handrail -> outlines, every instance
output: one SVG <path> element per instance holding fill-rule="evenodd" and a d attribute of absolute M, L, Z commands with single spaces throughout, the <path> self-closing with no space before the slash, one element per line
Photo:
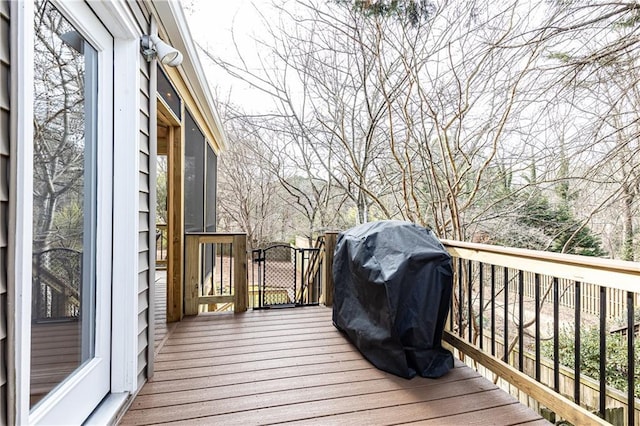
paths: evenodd
<path fill-rule="evenodd" d="M 568 279 L 588 282 L 626 291 L 638 292 L 640 284 L 640 263 L 635 262 L 576 255 L 481 244 L 442 239 L 442 243 L 453 256 L 471 260 L 519 269 L 525 271 L 550 275 Z"/>

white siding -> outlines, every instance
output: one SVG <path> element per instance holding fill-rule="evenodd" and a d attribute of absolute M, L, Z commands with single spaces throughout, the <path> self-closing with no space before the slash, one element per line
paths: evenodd
<path fill-rule="evenodd" d="M 138 290 L 138 346 L 137 350 L 138 358 L 138 387 L 141 387 L 150 375 L 150 366 L 149 353 L 154 349 L 149 347 L 149 342 L 153 340 L 150 335 L 150 289 L 150 281 L 155 273 L 153 253 L 149 250 L 151 238 L 155 238 L 154 210 L 152 206 L 154 201 L 150 190 L 155 186 L 150 173 L 152 166 L 151 162 L 156 160 L 155 146 L 150 139 L 151 131 L 150 126 L 153 121 L 151 115 L 151 102 L 155 102 L 155 97 L 150 96 L 150 64 L 141 59 L 139 76 L 140 80 L 139 143 L 140 148 L 139 157 L 139 211 L 138 215 L 139 233 L 138 237 L 139 245 L 138 257 L 139 261 Z M 129 1 L 130 10 L 145 34 L 150 32 L 150 15 L 144 3 L 137 1 Z"/>
<path fill-rule="evenodd" d="M 8 176 L 10 145 L 10 116 L 9 105 L 10 75 L 10 33 L 9 0 L 0 0 L 0 424 L 7 424 L 8 391 L 7 386 L 7 318 L 8 314 L 7 297 L 7 243 L 9 188 Z"/>

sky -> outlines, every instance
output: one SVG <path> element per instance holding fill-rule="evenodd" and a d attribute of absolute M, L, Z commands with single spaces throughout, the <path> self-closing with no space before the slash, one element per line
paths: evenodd
<path fill-rule="evenodd" d="M 262 19 L 257 10 L 262 10 L 268 14 L 271 0 L 183 0 L 183 4 L 193 39 L 206 50 L 216 56 L 220 56 L 226 59 L 233 59 L 237 57 L 233 41 L 234 37 L 240 49 L 249 59 L 255 55 L 256 47 L 253 37 L 260 34 L 260 30 L 263 26 Z M 256 104 L 259 99 L 266 101 L 265 95 L 258 93 L 247 84 L 237 81 L 213 64 L 205 55 L 201 53 L 200 59 L 206 74 L 208 82 L 215 97 L 224 101 L 230 97 L 234 103 L 238 103 L 251 110 Z"/>

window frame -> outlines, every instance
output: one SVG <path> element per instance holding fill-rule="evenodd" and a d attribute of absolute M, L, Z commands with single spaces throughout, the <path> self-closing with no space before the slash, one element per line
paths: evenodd
<path fill-rule="evenodd" d="M 110 336 L 110 395 L 119 397 L 124 403 L 124 396 L 137 391 L 138 355 L 138 288 L 138 284 L 139 178 L 140 61 L 139 42 L 142 32 L 125 2 L 117 0 L 113 2 L 97 2 L 85 3 L 113 36 L 112 61 L 113 100 L 105 111 L 112 115 L 112 143 L 108 148 L 113 164 L 108 177 L 110 181 L 112 223 L 119 223 L 104 238 L 109 238 L 113 247 L 119 247 L 108 254 L 112 261 L 99 266 L 97 274 L 108 273 L 111 277 L 111 305 L 108 318 L 96 318 L 106 325 Z M 9 368 L 16 373 L 9 381 L 9 418 L 12 423 L 23 424 L 38 420 L 30 412 L 29 396 L 30 370 L 30 326 L 25 327 L 31 320 L 32 239 L 33 177 L 33 118 L 34 2 L 11 2 L 12 29 L 11 38 L 12 70 L 11 81 L 11 138 L 12 142 L 11 163 L 8 276 L 14 292 L 9 302 Z M 51 2 L 69 17 L 64 1 L 55 0 Z M 90 36 L 92 29 L 74 19 L 73 23 Z M 110 411 L 116 411 L 120 406 L 115 404 Z M 118 196 L 114 196 L 114 188 L 118 188 Z"/>

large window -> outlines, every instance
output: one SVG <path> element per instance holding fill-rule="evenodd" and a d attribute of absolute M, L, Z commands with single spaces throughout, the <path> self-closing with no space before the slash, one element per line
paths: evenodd
<path fill-rule="evenodd" d="M 51 414 L 50 409 L 40 407 L 53 393 L 77 401 L 78 394 L 91 400 L 80 386 L 80 377 L 87 378 L 85 386 L 96 391 L 95 400 L 101 399 L 108 389 L 109 357 L 109 336 L 103 332 L 97 333 L 96 318 L 99 311 L 104 322 L 108 320 L 108 297 L 97 297 L 98 286 L 110 292 L 110 276 L 104 273 L 97 277 L 97 251 L 110 263 L 110 238 L 98 237 L 98 229 L 111 233 L 111 191 L 102 176 L 112 176 L 111 160 L 98 155 L 111 145 L 111 106 L 105 108 L 105 102 L 111 104 L 112 82 L 112 39 L 86 5 L 78 2 L 71 5 L 49 1 L 36 1 L 34 11 L 33 157 L 31 334 L 30 349 L 30 408 Z M 80 30 L 80 23 L 93 22 L 90 32 Z M 108 214 L 102 216 L 98 225 L 98 211 L 100 202 Z M 72 389 L 81 389 L 74 395 Z M 41 417 L 47 421 L 54 417 Z"/>

